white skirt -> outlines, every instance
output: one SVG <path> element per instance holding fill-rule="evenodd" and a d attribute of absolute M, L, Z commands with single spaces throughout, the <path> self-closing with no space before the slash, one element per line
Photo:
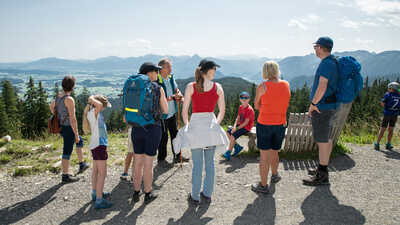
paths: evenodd
<path fill-rule="evenodd" d="M 203 148 L 211 146 L 216 146 L 218 152 L 224 152 L 227 148 L 229 144 L 229 140 L 223 128 L 218 124 L 216 119 L 215 114 L 210 112 L 211 113 L 193 113 L 191 116 L 190 122 L 179 130 L 176 138 L 173 140 L 174 152 L 179 153 L 181 149 L 188 149 Z"/>

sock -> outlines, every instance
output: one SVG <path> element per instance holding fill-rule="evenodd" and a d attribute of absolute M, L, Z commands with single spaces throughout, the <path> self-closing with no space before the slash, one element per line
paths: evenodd
<path fill-rule="evenodd" d="M 66 174 L 62 174 L 62 177 L 68 177 L 70 175 Z"/>
<path fill-rule="evenodd" d="M 328 166 L 327 165 L 323 165 L 319 164 L 318 169 L 318 170 L 326 172 L 328 172 Z"/>
<path fill-rule="evenodd" d="M 92 191 L 92 195 L 96 195 L 96 189 L 93 189 Z"/>
<path fill-rule="evenodd" d="M 96 199 L 96 202 L 94 203 L 99 204 L 103 201 L 103 198 L 99 198 L 101 199 Z"/>
<path fill-rule="evenodd" d="M 79 165 L 81 167 L 83 167 L 84 163 L 85 162 L 80 162 Z"/>

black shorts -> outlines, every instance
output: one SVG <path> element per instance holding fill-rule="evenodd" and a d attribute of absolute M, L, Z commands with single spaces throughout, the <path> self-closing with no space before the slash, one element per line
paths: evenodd
<path fill-rule="evenodd" d="M 286 127 L 282 125 L 265 125 L 257 123 L 256 127 L 257 141 L 257 148 L 261 150 L 270 150 L 268 149 L 276 150 L 280 150 L 285 136 Z"/>
<path fill-rule="evenodd" d="M 92 156 L 94 161 L 95 160 L 106 160 L 108 159 L 107 146 L 101 145 L 100 145 L 95 148 L 91 150 Z"/>
<path fill-rule="evenodd" d="M 134 153 L 137 154 L 145 154 L 149 156 L 155 156 L 157 153 L 157 149 L 159 145 L 161 138 L 161 133 L 162 133 L 160 125 L 148 125 L 144 127 L 135 127 L 132 131 L 131 136 L 133 143 L 134 149 Z"/>
<path fill-rule="evenodd" d="M 315 142 L 320 143 L 327 143 L 331 138 L 332 140 L 333 130 L 333 123 L 336 110 L 320 110 L 320 113 L 316 112 L 318 111 L 314 111 L 313 110 L 311 119 L 313 136 Z"/>
<path fill-rule="evenodd" d="M 389 124 L 389 127 L 395 127 L 395 125 L 397 121 L 397 115 L 384 115 L 382 122 L 381 127 L 387 128 Z"/>
<path fill-rule="evenodd" d="M 230 128 L 226 131 L 235 138 L 235 140 L 239 138 L 239 137 L 248 133 L 249 131 L 244 128 L 240 128 L 242 129 L 236 130 L 232 135 L 232 128 Z"/>

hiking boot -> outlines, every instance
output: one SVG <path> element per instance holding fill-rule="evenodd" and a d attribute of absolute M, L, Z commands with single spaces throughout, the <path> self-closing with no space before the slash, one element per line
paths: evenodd
<path fill-rule="evenodd" d="M 190 194 L 192 193 L 188 193 L 188 197 L 187 198 L 188 202 L 192 205 L 195 205 L 196 206 L 200 204 L 200 201 L 198 200 L 193 199 L 192 195 Z"/>
<path fill-rule="evenodd" d="M 104 199 L 103 199 L 98 203 L 96 200 L 94 207 L 96 209 L 104 209 L 112 207 L 113 204 L 110 202 Z"/>
<path fill-rule="evenodd" d="M 307 171 L 308 175 L 309 175 L 313 176 L 317 174 L 317 169 L 307 169 Z"/>
<path fill-rule="evenodd" d="M 243 147 L 238 144 L 235 144 L 234 149 L 234 153 L 231 155 L 234 157 L 238 155 L 243 148 Z"/>
<path fill-rule="evenodd" d="M 227 150 L 222 156 L 227 160 L 229 161 L 231 157 L 231 151 Z"/>
<path fill-rule="evenodd" d="M 82 173 L 90 167 L 84 162 L 83 162 L 79 164 L 79 167 L 78 174 Z"/>
<path fill-rule="evenodd" d="M 330 185 L 328 184 L 330 184 L 329 180 L 329 176 L 328 172 L 317 170 L 317 171 L 316 175 L 313 176 L 308 179 L 303 179 L 303 184 L 309 186 Z"/>
<path fill-rule="evenodd" d="M 282 179 L 280 175 L 279 176 L 279 172 L 278 174 L 274 175 L 271 176 L 271 183 L 277 183 Z"/>
<path fill-rule="evenodd" d="M 209 197 L 203 194 L 205 193 L 201 192 L 200 195 L 202 199 L 203 197 L 203 201 L 204 199 L 206 203 L 210 203 L 211 201 L 211 197 Z"/>
<path fill-rule="evenodd" d="M 73 177 L 69 174 L 63 174 L 62 177 L 62 183 L 71 183 L 79 181 L 79 178 L 75 177 Z"/>
<path fill-rule="evenodd" d="M 386 146 L 386 150 L 392 150 L 393 148 L 394 147 L 390 144 L 392 143 L 387 143 Z"/>
<path fill-rule="evenodd" d="M 380 150 L 380 146 L 379 143 L 374 143 L 374 148 L 377 152 L 378 151 Z"/>
<path fill-rule="evenodd" d="M 120 179 L 126 181 L 128 181 L 128 173 L 125 173 L 125 172 L 121 174 Z"/>
<path fill-rule="evenodd" d="M 264 186 L 263 187 L 260 181 L 259 183 L 253 184 L 252 183 L 251 190 L 257 193 L 259 193 L 268 194 L 269 192 L 269 190 L 268 185 Z"/>
<path fill-rule="evenodd" d="M 133 203 L 134 202 L 138 202 L 140 199 L 140 191 L 134 191 L 132 198 Z"/>
<path fill-rule="evenodd" d="M 103 199 L 108 198 L 111 196 L 111 193 L 107 192 L 103 192 Z M 94 193 L 90 194 L 92 195 L 92 200 L 93 202 L 96 201 L 96 194 Z"/>
<path fill-rule="evenodd" d="M 145 193 L 144 202 L 146 204 L 148 204 L 153 201 L 158 197 L 158 195 L 152 192 L 148 192 L 150 193 Z"/>
<path fill-rule="evenodd" d="M 174 161 L 175 165 L 176 163 L 180 163 L 181 161 L 180 156 L 178 155 L 174 157 Z M 182 155 L 182 162 L 189 162 L 189 158 L 183 157 Z"/>

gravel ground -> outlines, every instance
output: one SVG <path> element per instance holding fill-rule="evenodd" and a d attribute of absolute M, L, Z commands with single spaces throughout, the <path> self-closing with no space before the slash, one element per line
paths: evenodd
<path fill-rule="evenodd" d="M 183 168 L 175 167 L 159 167 L 155 165 L 155 176 L 154 189 L 159 191 L 160 197 L 148 205 L 143 205 L 143 195 L 140 202 L 131 205 L 132 185 L 121 181 L 119 177 L 122 167 L 109 168 L 105 190 L 112 193 L 111 201 L 115 204 L 111 209 L 95 210 L 90 199 L 90 169 L 82 175 L 78 183 L 60 185 L 60 175 L 46 174 L 38 176 L 15 178 L 0 174 L 0 224 L 166 224 L 325 224 L 400 224 L 400 207 L 399 198 L 400 178 L 397 173 L 400 169 L 400 152 L 398 148 L 393 151 L 374 151 L 371 146 L 348 145 L 353 149 L 353 154 L 339 157 L 331 161 L 330 174 L 331 185 L 322 187 L 305 187 L 300 180 L 306 176 L 306 168 L 315 166 L 317 161 L 281 161 L 279 171 L 283 178 L 273 189 L 273 193 L 268 195 L 257 195 L 250 190 L 250 185 L 259 180 L 257 159 L 243 157 L 235 158 L 228 162 L 222 160 L 220 156 L 216 156 L 216 184 L 211 204 L 203 204 L 198 207 L 189 206 L 186 197 L 191 188 L 191 163 L 184 164 Z M 185 152 L 185 156 L 190 156 L 190 152 Z"/>

